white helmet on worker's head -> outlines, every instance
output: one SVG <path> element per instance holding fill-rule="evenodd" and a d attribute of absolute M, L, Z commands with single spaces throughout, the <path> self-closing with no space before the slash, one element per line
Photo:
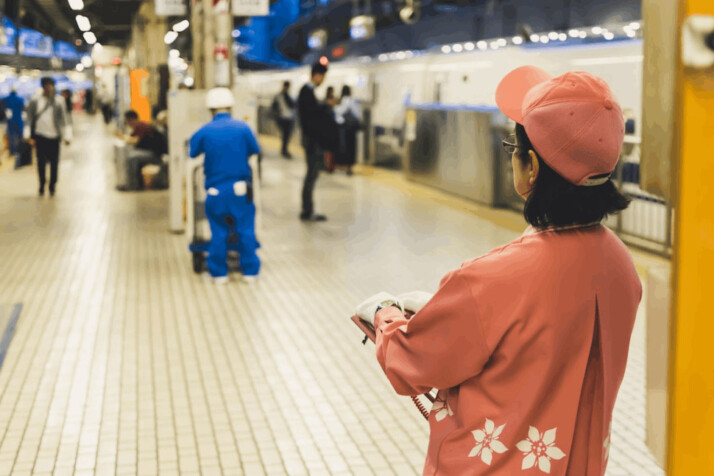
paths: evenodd
<path fill-rule="evenodd" d="M 219 88 L 214 88 L 208 91 L 206 98 L 206 105 L 208 109 L 217 109 L 232 108 L 234 104 L 234 98 L 232 92 L 228 88 L 218 87 Z"/>

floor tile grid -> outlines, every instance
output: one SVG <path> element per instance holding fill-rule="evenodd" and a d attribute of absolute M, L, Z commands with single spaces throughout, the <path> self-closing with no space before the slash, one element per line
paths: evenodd
<path fill-rule="evenodd" d="M 321 301 L 320 303 L 323 307 L 321 308 L 309 309 L 308 316 L 301 315 L 292 320 L 295 322 L 287 322 L 287 329 L 289 329 L 296 324 L 301 322 L 306 317 L 314 321 L 321 315 L 318 313 L 325 313 L 326 311 L 324 306 L 327 301 Z M 281 260 L 282 269 L 307 269 L 306 265 L 310 265 L 304 262 L 296 263 L 292 263 L 286 260 Z M 302 336 L 311 336 L 315 335 L 316 327 L 321 327 L 324 331 L 324 326 L 321 326 L 311 323 L 311 327 L 306 328 L 300 331 L 293 339 L 293 340 Z M 344 398 L 340 396 L 339 392 L 342 387 L 342 382 L 339 384 L 331 387 L 323 394 L 332 396 L 335 395 L 344 403 Z M 329 358 L 334 359 L 336 356 L 340 365 L 344 359 L 344 355 L 339 355 L 339 353 L 329 352 L 325 352 Z M 319 288 L 315 288 L 309 283 L 305 281 L 306 276 L 300 276 L 300 278 L 293 281 L 301 282 L 302 287 L 308 284 L 310 284 L 309 289 L 321 289 Z M 288 283 L 288 287 L 293 280 L 286 279 L 276 279 L 269 282 L 275 282 Z M 329 383 L 328 376 L 316 379 L 321 384 Z M 325 335 L 326 339 L 320 339 L 319 344 L 324 346 L 324 341 L 332 341 L 333 339 Z M 308 348 L 317 345 L 315 341 L 306 343 L 308 344 L 301 347 Z M 309 362 L 310 369 L 314 374 L 315 370 L 315 362 Z M 344 375 L 349 375 L 349 373 L 344 373 L 344 370 L 339 372 L 339 377 L 344 378 Z M 328 290 L 330 288 L 324 282 L 323 284 L 322 289 Z M 344 325 L 350 325 L 349 321 L 345 318 Z M 344 337 L 336 342 L 345 342 Z M 359 337 L 353 340 L 357 343 L 359 342 Z M 277 308 L 276 313 L 284 312 Z M 330 295 L 330 291 L 326 291 L 326 295 Z M 400 422 L 396 422 L 397 428 Z M 350 372 L 354 375 L 354 370 Z M 370 427 L 369 432 L 373 431 Z M 344 302 L 340 304 L 344 306 Z M 280 315 L 274 313 L 272 315 Z"/>
<path fill-rule="evenodd" d="M 291 355 L 290 360 L 296 365 L 300 374 L 309 374 L 304 380 L 302 392 L 311 387 L 320 387 L 320 398 L 325 400 L 334 411 L 327 415 L 331 418 L 339 420 L 339 424 L 331 423 L 331 437 L 338 442 L 339 449 L 351 469 L 364 465 L 371 465 L 372 469 L 381 473 L 389 469 L 387 458 L 373 436 L 385 433 L 379 422 L 379 412 L 386 409 L 379 405 L 369 379 L 363 378 L 360 385 L 356 381 L 356 376 L 361 375 L 353 369 L 341 369 L 337 379 L 327 369 L 336 366 L 343 367 L 347 355 L 343 352 L 351 346 L 342 345 L 341 354 L 326 350 L 322 356 L 311 355 L 312 359 L 307 360 Z M 288 322 L 273 330 L 274 336 L 281 343 L 284 351 L 293 347 L 296 340 L 308 336 L 308 340 L 301 345 L 298 354 L 311 347 L 315 348 L 323 345 L 322 337 L 327 337 L 320 314 L 312 314 L 307 320 L 303 314 L 294 319 L 286 316 Z M 317 298 L 318 308 L 306 307 L 306 312 L 328 313 L 329 299 Z M 276 317 L 283 313 L 287 303 L 277 301 L 277 305 L 269 314 Z M 291 282 L 287 279 L 263 281 L 265 288 Z M 350 405 L 358 394 L 367 402 L 372 401 L 377 406 L 376 410 L 364 404 L 361 397 L 355 407 Z M 320 357 L 331 364 L 325 368 L 317 368 Z M 353 342 L 356 349 L 360 341 L 358 336 L 354 336 Z M 266 294 L 280 295 L 278 291 L 266 290 Z M 304 402 L 303 405 L 312 405 L 316 402 Z M 346 319 L 343 324 L 352 325 Z M 360 386 L 367 392 L 359 392 Z M 406 436 L 414 433 L 405 431 Z M 286 268 L 292 266 L 286 262 Z"/>
<path fill-rule="evenodd" d="M 46 351 L 43 352 L 42 349 L 49 349 L 52 345 L 42 345 L 44 339 L 37 339 L 38 346 L 35 348 L 40 349 L 39 353 L 28 353 L 28 359 L 17 359 L 18 362 L 26 362 L 32 366 L 32 368 L 37 369 L 46 376 L 51 374 L 51 368 L 47 369 L 45 364 L 50 353 Z M 24 370 L 25 377 L 22 381 L 22 389 L 27 395 L 23 399 L 21 394 L 18 401 L 20 405 L 28 406 L 30 402 L 34 403 L 34 398 L 37 393 L 37 388 L 27 384 L 28 378 L 35 376 L 32 370 Z M 38 316 L 51 316 L 56 317 L 56 320 L 48 321 L 53 324 L 69 327 L 73 322 L 68 315 L 68 309 L 71 309 L 71 300 L 68 300 L 63 312 L 59 313 L 57 309 L 53 310 L 50 309 L 48 314 L 38 314 Z M 48 258 L 54 254 L 54 256 L 61 256 L 54 253 L 63 252 L 63 250 L 53 249 L 52 244 L 44 243 L 45 252 Z M 22 330 L 34 331 L 34 326 L 28 321 L 29 326 L 27 328 L 23 327 L 18 334 L 19 341 L 25 341 Z M 57 302 L 57 298 L 62 296 L 61 294 L 56 296 L 50 295 L 45 295 L 45 303 L 48 307 L 51 302 Z M 15 423 L 21 418 L 24 412 L 15 407 L 13 417 Z M 52 261 L 43 259 L 42 253 L 34 256 L 39 264 Z M 14 423 L 12 422 L 6 427 L 10 432 L 13 431 Z M 23 437 L 18 434 L 18 440 L 17 451 L 19 457 L 19 440 Z M 29 305 L 28 314 L 32 316 L 33 307 Z M 48 334 L 47 331 L 50 326 L 48 326 L 44 335 L 53 338 L 53 334 Z M 38 384 L 42 380 L 38 377 L 34 379 Z M 66 249 L 66 254 L 71 256 L 70 249 Z M 23 347 L 22 352 L 26 352 L 29 350 Z M 71 359 L 72 355 L 70 354 L 66 356 Z M 17 290 L 18 294 L 24 291 Z M 65 357 L 61 351 L 60 356 Z M 22 426 L 27 427 L 27 422 Z M 38 240 L 39 244 L 44 241 Z M 49 361 L 51 367 L 53 362 Z M 26 464 L 24 460 L 20 463 Z M 70 291 L 64 294 L 71 294 Z M 29 257 L 25 255 L 25 260 Z M 35 284 L 32 281 L 30 285 Z M 58 278 L 57 282 L 61 282 Z M 7 406 L 3 403 L 3 407 Z M 71 291 L 71 288 L 66 290 Z M 5 446 L 6 440 L 3 443 Z"/>
<path fill-rule="evenodd" d="M 204 407 L 200 413 L 193 412 L 201 469 L 223 467 L 226 471 L 237 472 L 242 471 L 234 437 L 231 431 L 231 418 L 223 391 L 230 385 L 230 381 L 219 380 L 218 375 L 225 375 L 225 369 L 219 372 L 215 363 L 215 335 L 209 339 L 204 321 L 210 318 L 208 314 L 196 308 L 201 306 L 196 300 L 187 298 L 196 294 L 194 290 L 186 288 L 204 285 L 199 282 L 191 283 L 191 279 L 184 270 L 168 269 L 161 275 L 185 276 L 190 278 L 178 280 L 178 284 L 184 289 L 177 290 L 176 302 L 183 303 L 182 309 L 175 315 L 184 321 L 184 325 L 192 339 L 190 345 L 193 350 L 194 359 L 198 360 L 200 368 L 196 375 L 202 391 L 198 397 Z M 172 260 L 167 261 L 175 266 L 187 265 L 189 254 L 185 247 L 183 253 L 187 258 L 183 263 Z M 229 393 L 236 394 L 236 389 L 232 388 Z M 192 277 L 198 281 L 200 277 Z M 222 436 L 219 441 L 218 433 Z"/>
<path fill-rule="evenodd" d="M 80 446 L 80 430 L 90 381 L 88 369 L 92 362 L 92 357 L 99 345 L 97 337 L 100 323 L 99 310 L 103 296 L 103 286 L 109 265 L 106 260 L 99 259 L 102 253 L 103 236 L 96 236 L 95 231 L 101 227 L 101 220 L 85 220 L 92 227 L 77 228 L 76 237 L 94 237 L 94 247 L 83 246 L 70 256 L 75 260 L 74 266 L 87 276 L 76 289 L 76 302 L 70 299 L 68 303 L 69 315 L 64 319 L 75 320 L 76 325 L 68 338 L 55 337 L 56 344 L 66 344 L 61 355 L 75 356 L 74 360 L 62 360 L 53 397 L 53 406 L 47 415 L 48 422 L 57 421 L 57 426 L 48 424 L 43 435 L 44 449 L 47 456 L 51 456 L 54 446 L 56 451 L 54 465 L 55 472 L 67 474 L 73 472 Z M 52 457 L 47 458 L 38 458 L 40 465 L 34 469 L 38 474 L 50 468 Z M 84 262 L 91 263 L 88 267 L 80 266 Z M 67 375 L 66 385 L 62 375 Z M 77 319 L 78 315 L 83 315 L 83 319 Z M 86 452 L 86 444 L 82 449 Z"/>
<path fill-rule="evenodd" d="M 28 368 L 32 368 L 33 361 L 40 361 L 42 357 L 35 354 L 40 341 L 28 342 L 23 331 L 44 330 L 52 324 L 39 318 L 33 319 L 37 307 L 41 313 L 49 312 L 52 303 L 48 300 L 40 303 L 25 301 L 22 315 L 22 326 L 18 325 L 13 343 L 9 349 L 0 374 L 0 447 L 0 471 L 10 472 L 15 462 L 20 442 L 25 428 L 17 428 L 21 411 L 14 414 L 21 399 L 21 394 L 29 375 Z M 31 253 L 41 257 L 51 252 L 48 248 L 43 249 L 38 241 L 26 240 L 20 247 L 21 252 L 14 253 L 14 257 L 3 261 L 13 263 L 8 273 L 4 274 L 5 279 L 1 286 L 5 294 L 13 299 L 20 298 L 32 283 L 15 278 L 22 266 L 25 272 L 30 270 L 35 271 L 41 266 L 41 260 L 37 260 L 28 267 L 21 264 L 27 255 Z M 22 360 L 15 357 L 17 355 L 26 355 L 35 357 Z"/>

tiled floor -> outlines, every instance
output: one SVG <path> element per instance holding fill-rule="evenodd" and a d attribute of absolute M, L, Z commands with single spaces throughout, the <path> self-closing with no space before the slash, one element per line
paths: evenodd
<path fill-rule="evenodd" d="M 220 288 L 192 273 L 185 237 L 168 233 L 166 192 L 125 193 L 113 191 L 110 143 L 99 120 L 78 119 L 76 144 L 63 152 L 58 196 L 37 198 L 34 170 L 0 173 L 0 303 L 23 302 L 25 307 L 0 375 L 0 475 L 179 474 L 186 475 L 419 474 L 427 440 L 427 426 L 408 398 L 396 397 L 378 366 L 371 347 L 360 345 L 360 332 L 348 320 L 355 302 L 376 291 L 434 290 L 443 273 L 515 236 L 516 232 L 454 208 L 436 204 L 424 195 L 363 177 L 323 176 L 318 183 L 317 204 L 331 219 L 324 224 L 302 224 L 297 218 L 303 163 L 268 157 L 264 165 L 264 228 L 260 233 L 264 266 L 259 281 L 251 286 L 236 281 Z M 660 474 L 643 445 L 643 315 L 633 340 L 631 364 L 616 412 L 609 474 Z"/>

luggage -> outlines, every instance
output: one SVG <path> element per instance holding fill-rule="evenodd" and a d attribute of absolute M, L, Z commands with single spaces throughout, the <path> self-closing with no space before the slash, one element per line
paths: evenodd
<path fill-rule="evenodd" d="M 25 141 L 21 141 L 19 144 L 18 149 L 19 152 L 16 161 L 16 169 L 24 166 L 31 165 L 33 160 L 33 147 L 29 142 Z"/>

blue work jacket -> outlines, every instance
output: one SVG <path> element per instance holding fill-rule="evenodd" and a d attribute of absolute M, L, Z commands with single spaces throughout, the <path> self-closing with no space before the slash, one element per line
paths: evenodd
<path fill-rule="evenodd" d="M 14 123 L 21 131 L 24 126 L 24 122 L 22 116 L 23 111 L 25 105 L 23 99 L 19 97 L 16 93 L 12 93 L 4 99 L 5 107 L 12 112 L 12 116 L 8 121 Z"/>
<path fill-rule="evenodd" d="M 259 146 L 249 126 L 243 122 L 232 118 L 229 113 L 219 113 L 211 121 L 196 132 L 190 139 L 190 155 L 193 159 L 203 153 L 205 157 L 204 161 L 205 185 L 207 189 L 224 183 L 244 180 L 250 182 L 252 178 L 248 159 L 251 155 L 260 153 Z"/>

